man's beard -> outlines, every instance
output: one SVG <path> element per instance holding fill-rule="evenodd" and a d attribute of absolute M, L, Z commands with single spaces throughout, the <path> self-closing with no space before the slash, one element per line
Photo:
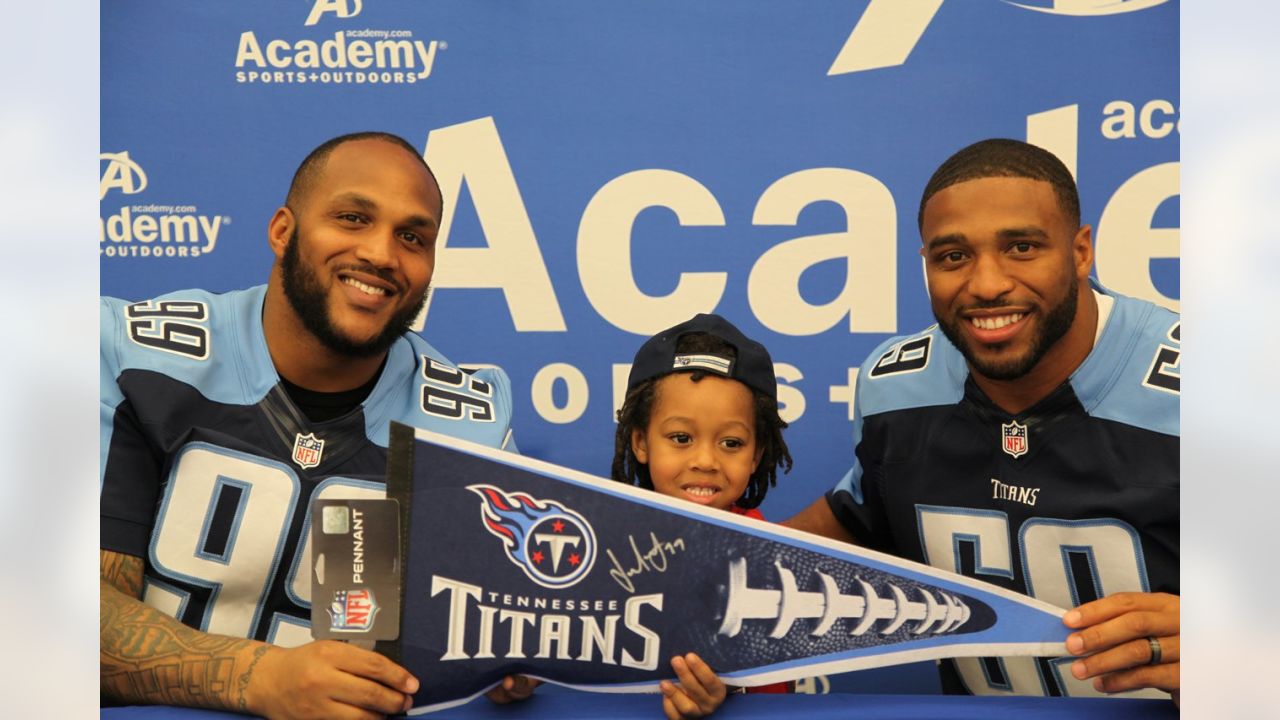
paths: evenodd
<path fill-rule="evenodd" d="M 395 313 L 380 333 L 365 341 L 357 341 L 341 333 L 333 324 L 328 305 L 328 295 L 314 271 L 300 262 L 298 232 L 295 228 L 281 260 L 284 294 L 306 329 L 328 349 L 337 354 L 354 358 L 367 358 L 386 352 L 402 334 L 410 331 L 411 324 L 423 307 L 427 296 L 426 291 L 419 302 Z M 387 279 L 387 273 L 371 266 L 358 268 L 361 272 Z"/>
<path fill-rule="evenodd" d="M 949 322 L 934 314 L 943 333 L 962 354 L 971 368 L 979 374 L 989 379 L 1005 381 L 1021 378 L 1034 369 L 1055 343 L 1065 335 L 1073 323 L 1077 310 L 1079 280 L 1072 274 L 1066 295 L 1062 302 L 1048 310 L 1039 326 L 1037 334 L 1032 340 L 1030 349 L 1021 356 L 1002 360 L 988 360 L 978 357 L 967 343 L 957 323 L 968 322 L 962 318 L 954 318 Z M 1003 303 L 973 305 L 972 309 L 985 309 L 1003 307 Z"/>

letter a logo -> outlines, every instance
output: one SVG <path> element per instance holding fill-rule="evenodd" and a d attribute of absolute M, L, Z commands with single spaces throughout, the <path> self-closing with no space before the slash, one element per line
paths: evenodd
<path fill-rule="evenodd" d="M 349 18 L 358 15 L 362 9 L 362 0 L 354 0 L 354 8 L 345 0 L 316 0 L 303 26 L 312 26 L 316 24 L 324 13 L 330 12 L 341 18 Z"/>
<path fill-rule="evenodd" d="M 117 188 L 126 194 L 136 194 L 147 187 L 147 176 L 140 166 L 129 158 L 128 151 L 116 153 L 100 153 L 100 160 L 108 163 L 100 178 L 100 200 L 102 200 L 110 189 Z"/>

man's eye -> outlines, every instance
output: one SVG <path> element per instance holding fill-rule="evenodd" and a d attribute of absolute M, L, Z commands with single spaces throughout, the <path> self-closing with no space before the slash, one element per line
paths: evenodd
<path fill-rule="evenodd" d="M 1015 253 L 1024 254 L 1031 252 L 1033 248 L 1032 244 L 1027 242 L 1021 242 L 1013 244 L 1012 248 Z"/>
<path fill-rule="evenodd" d="M 364 222 L 364 217 L 358 213 L 346 212 L 337 215 L 337 218 L 345 222 L 358 223 Z"/>
<path fill-rule="evenodd" d="M 965 257 L 964 253 L 960 251 L 951 251 L 943 254 L 940 258 L 942 262 L 953 264 L 962 262 Z"/>
<path fill-rule="evenodd" d="M 424 245 L 425 243 L 422 237 L 412 232 L 401 232 L 401 238 L 410 243 L 420 245 Z"/>

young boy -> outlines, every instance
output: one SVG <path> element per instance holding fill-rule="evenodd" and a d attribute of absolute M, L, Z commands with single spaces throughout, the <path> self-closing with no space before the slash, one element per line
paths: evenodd
<path fill-rule="evenodd" d="M 757 508 L 775 482 L 778 466 L 789 472 L 793 462 L 780 431 L 788 425 L 778 416 L 776 378 L 769 352 L 718 315 L 702 314 L 653 336 L 641 346 L 632 363 L 624 404 L 618 412 L 612 478 L 713 508 L 764 520 Z M 670 660 L 681 685 L 662 681 L 663 711 L 670 720 L 707 716 L 722 704 L 729 689 L 694 652 Z M 510 676 L 488 694 L 490 699 L 500 704 L 527 698 L 539 682 L 523 676 Z M 752 688 L 751 692 L 789 692 L 789 682 Z"/>
<path fill-rule="evenodd" d="M 613 479 L 713 508 L 764 520 L 757 509 L 770 487 L 775 486 L 778 466 L 789 472 L 793 462 L 781 432 L 788 425 L 779 417 L 774 366 L 768 351 L 718 315 L 702 314 L 653 336 L 640 347 L 632 364 L 624 404 L 618 412 L 612 475 Z M 681 683 L 663 681 L 663 709 L 668 718 L 698 717 L 710 713 L 723 702 L 728 688 L 695 653 L 672 659 L 672 667 Z M 789 683 L 752 688 L 752 692 L 787 692 Z"/>

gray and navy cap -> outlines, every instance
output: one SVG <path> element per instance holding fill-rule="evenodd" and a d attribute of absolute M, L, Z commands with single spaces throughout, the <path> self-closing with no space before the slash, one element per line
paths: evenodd
<path fill-rule="evenodd" d="M 737 380 L 777 401 L 777 383 L 770 355 L 763 345 L 745 336 L 731 323 L 716 314 L 698 314 L 694 318 L 656 334 L 644 343 L 636 353 L 629 375 L 627 388 L 628 394 L 640 383 L 676 372 L 702 371 Z M 708 353 L 677 353 L 676 348 L 681 337 L 695 333 L 705 333 L 723 341 L 736 350 L 736 359 Z"/>

